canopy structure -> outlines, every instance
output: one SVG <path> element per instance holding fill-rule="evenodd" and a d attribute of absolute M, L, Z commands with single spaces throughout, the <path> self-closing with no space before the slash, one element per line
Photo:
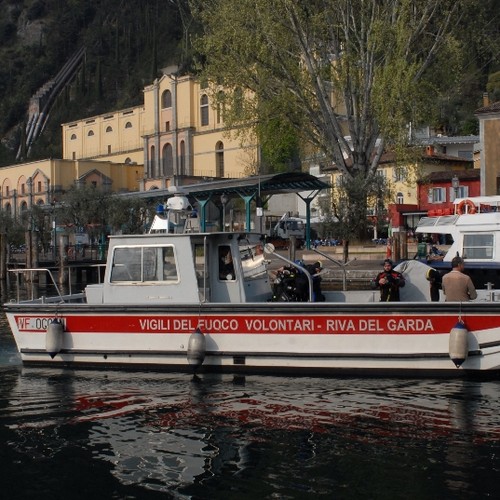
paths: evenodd
<path fill-rule="evenodd" d="M 222 213 L 224 213 L 226 203 L 233 197 L 241 197 L 245 203 L 245 225 L 248 232 L 251 227 L 251 202 L 255 201 L 257 215 L 262 215 L 262 206 L 275 194 L 295 193 L 306 203 L 306 247 L 310 248 L 310 221 L 311 217 L 310 208 L 311 203 L 321 190 L 330 188 L 330 185 L 310 174 L 299 172 L 290 172 L 285 173 L 253 176 L 241 179 L 220 180 L 180 186 L 172 186 L 166 189 L 158 189 L 136 193 L 128 193 L 128 195 L 146 198 L 164 198 L 180 194 L 193 198 L 198 202 L 200 209 L 200 228 L 201 232 L 206 232 L 206 206 L 211 201 L 222 208 Z"/>

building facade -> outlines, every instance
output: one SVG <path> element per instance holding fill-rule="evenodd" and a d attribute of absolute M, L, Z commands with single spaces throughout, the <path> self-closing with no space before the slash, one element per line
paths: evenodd
<path fill-rule="evenodd" d="M 76 184 L 97 186 L 113 192 L 120 192 L 136 190 L 139 182 L 143 175 L 143 165 L 120 164 L 108 161 L 100 162 L 89 160 L 65 160 L 49 159 L 0 168 L 0 184 L 1 188 L 0 203 L 2 209 L 16 218 L 23 212 L 30 209 L 35 205 L 44 206 L 59 200 L 63 192 Z"/>
<path fill-rule="evenodd" d="M 140 191 L 186 184 L 200 179 L 223 178 L 240 178 L 255 173 L 258 160 L 258 148 L 256 144 L 241 144 L 241 139 L 230 135 L 224 124 L 222 110 L 212 105 L 209 91 L 192 76 L 179 76 L 174 72 L 168 72 L 144 89 L 144 105 L 63 124 L 63 158 L 68 160 L 89 159 L 144 165 L 144 176 L 140 185 Z"/>
<path fill-rule="evenodd" d="M 479 121 L 480 131 L 480 159 L 481 181 L 481 195 L 484 196 L 500 194 L 500 101 L 490 105 L 486 96 L 484 102 L 485 106 L 477 110 L 475 114 Z"/>

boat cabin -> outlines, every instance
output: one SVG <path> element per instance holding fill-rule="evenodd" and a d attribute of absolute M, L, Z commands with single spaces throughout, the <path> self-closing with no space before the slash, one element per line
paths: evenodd
<path fill-rule="evenodd" d="M 451 245 L 441 261 L 433 261 L 429 264 L 444 271 L 451 269 L 451 260 L 458 255 L 464 259 L 466 264 L 466 272 L 470 274 L 477 288 L 484 288 L 491 282 L 497 289 L 500 285 L 500 196 L 490 196 L 455 200 L 455 213 L 451 215 L 424 217 L 420 220 L 416 229 L 416 234 L 435 235 L 446 235 L 452 239 Z"/>
<path fill-rule="evenodd" d="M 211 302 L 238 303 L 267 301 L 272 295 L 264 254 L 262 237 L 256 234 L 218 233 L 152 234 L 143 235 L 111 236 L 104 279 L 103 283 L 87 286 L 85 291 L 88 304 L 116 304 L 131 305 Z"/>

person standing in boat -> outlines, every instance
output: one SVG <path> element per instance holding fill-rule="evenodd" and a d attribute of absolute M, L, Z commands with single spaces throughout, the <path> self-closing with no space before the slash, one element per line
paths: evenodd
<path fill-rule="evenodd" d="M 405 279 L 403 275 L 397 271 L 395 271 L 393 263 L 390 259 L 384 260 L 384 270 L 378 274 L 372 282 L 372 288 L 380 288 L 380 302 L 387 302 L 400 301 L 400 288 L 405 287 Z"/>
<path fill-rule="evenodd" d="M 426 278 L 429 282 L 430 288 L 430 295 L 431 301 L 440 301 L 440 292 L 439 292 L 442 287 L 442 278 L 441 274 L 437 270 L 433 268 L 429 268 L 426 274 Z"/>
<path fill-rule="evenodd" d="M 451 265 L 452 267 L 452 271 L 443 276 L 442 283 L 442 288 L 446 298 L 445 301 L 456 302 L 462 302 L 477 299 L 477 292 L 471 279 L 468 275 L 464 274 L 464 261 L 461 257 L 457 256 L 452 259 Z"/>
<path fill-rule="evenodd" d="M 325 297 L 322 292 L 321 288 L 321 284 L 322 278 L 320 274 L 322 270 L 322 266 L 321 262 L 317 261 L 314 263 L 306 266 L 306 270 L 310 273 L 312 279 L 313 297 L 313 302 L 325 302 Z"/>

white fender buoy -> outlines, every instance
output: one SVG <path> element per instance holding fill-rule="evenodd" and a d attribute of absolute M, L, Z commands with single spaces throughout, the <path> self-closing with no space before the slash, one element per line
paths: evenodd
<path fill-rule="evenodd" d="M 450 331 L 449 344 L 449 355 L 452 361 L 453 361 L 457 368 L 461 366 L 463 362 L 467 359 L 468 353 L 468 342 L 467 338 L 468 334 L 468 331 L 463 322 L 459 321 Z"/>
<path fill-rule="evenodd" d="M 199 328 L 195 328 L 197 329 L 191 334 L 188 342 L 187 355 L 188 363 L 196 369 L 197 368 L 202 365 L 205 358 L 206 348 L 206 340 L 204 335 Z"/>
<path fill-rule="evenodd" d="M 46 335 L 46 350 L 51 357 L 53 359 L 58 352 L 62 349 L 63 341 L 64 328 L 62 323 L 59 319 L 55 318 L 49 324 L 47 328 Z"/>

